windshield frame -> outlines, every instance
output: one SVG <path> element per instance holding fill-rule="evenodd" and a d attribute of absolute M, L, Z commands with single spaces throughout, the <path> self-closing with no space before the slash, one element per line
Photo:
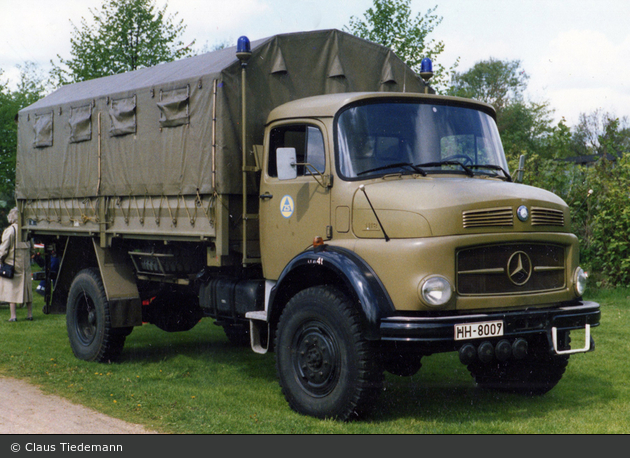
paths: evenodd
<path fill-rule="evenodd" d="M 496 122 L 496 113 L 491 106 L 470 100 L 449 97 L 439 98 L 434 96 L 427 98 L 421 96 L 415 97 L 408 97 L 408 93 L 403 97 L 381 97 L 356 101 L 348 104 L 336 112 L 333 122 L 334 158 L 334 166 L 338 177 L 344 181 L 362 181 L 381 178 L 393 175 L 419 175 L 424 176 L 428 173 L 437 175 L 458 174 L 470 176 L 470 171 L 465 167 L 451 166 L 453 169 L 435 168 L 424 168 L 421 163 L 410 164 L 402 170 L 393 171 L 386 168 L 378 172 L 367 174 L 359 172 L 354 176 L 347 176 L 342 171 L 342 161 L 340 155 L 340 129 L 339 120 L 347 111 L 358 107 L 370 105 L 380 105 L 395 104 L 441 106 L 469 109 L 487 115 L 492 125 L 494 141 L 498 142 L 501 151 L 495 150 L 495 154 L 502 154 L 498 161 L 502 163 L 490 165 L 498 165 L 504 170 L 486 170 L 477 163 L 474 168 L 474 176 L 495 178 L 504 180 L 512 181 L 507 167 L 507 161 Z M 418 173 L 417 166 L 421 168 L 423 172 Z"/>

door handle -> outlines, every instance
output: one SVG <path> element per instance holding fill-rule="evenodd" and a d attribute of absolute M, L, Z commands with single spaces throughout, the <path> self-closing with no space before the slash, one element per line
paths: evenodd
<path fill-rule="evenodd" d="M 268 192 L 264 192 L 266 193 L 260 195 L 259 197 L 263 200 L 270 199 L 274 196 Z"/>

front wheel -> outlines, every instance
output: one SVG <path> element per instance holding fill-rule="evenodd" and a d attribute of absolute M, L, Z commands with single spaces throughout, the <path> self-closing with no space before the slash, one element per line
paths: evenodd
<path fill-rule="evenodd" d="M 279 321 L 276 340 L 276 365 L 283 393 L 292 409 L 300 413 L 320 418 L 334 418 L 344 421 L 354 419 L 368 413 L 375 403 L 383 383 L 383 370 L 372 344 L 364 338 L 358 314 L 350 300 L 336 288 L 328 286 L 315 286 L 299 292 L 289 301 Z"/>
<path fill-rule="evenodd" d="M 71 285 L 68 297 L 66 316 L 67 330 L 71 347 L 75 356 L 80 359 L 88 361 L 107 362 L 117 360 L 122 352 L 126 337 L 130 332 L 130 328 L 113 329 L 111 325 L 110 310 L 100 274 L 97 269 L 85 269 L 78 273 Z"/>

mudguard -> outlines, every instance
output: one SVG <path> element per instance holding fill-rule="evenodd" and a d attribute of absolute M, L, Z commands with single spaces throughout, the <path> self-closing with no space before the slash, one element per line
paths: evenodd
<path fill-rule="evenodd" d="M 380 322 L 382 318 L 392 315 L 395 311 L 392 301 L 382 283 L 370 266 L 352 251 L 343 248 L 325 245 L 299 254 L 289 262 L 281 274 L 276 284 L 271 290 L 268 307 L 268 315 L 272 323 L 276 322 L 284 306 L 291 296 L 298 291 L 307 287 L 325 283 L 342 284 L 352 295 L 361 312 L 361 318 L 368 340 L 380 340 Z"/>

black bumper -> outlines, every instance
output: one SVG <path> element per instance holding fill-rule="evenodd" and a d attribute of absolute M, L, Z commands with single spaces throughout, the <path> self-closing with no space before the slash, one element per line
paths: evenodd
<path fill-rule="evenodd" d="M 575 304 L 558 306 L 551 308 L 533 309 L 514 311 L 490 312 L 442 316 L 394 316 L 383 318 L 380 323 L 381 341 L 404 342 L 426 344 L 430 347 L 444 347 L 451 350 L 455 345 L 455 324 L 472 323 L 502 320 L 505 326 L 502 338 L 519 337 L 524 337 L 528 335 L 545 333 L 551 336 L 551 330 L 554 326 L 559 331 L 582 329 L 588 324 L 591 328 L 599 325 L 601 314 L 599 303 L 582 301 Z"/>

